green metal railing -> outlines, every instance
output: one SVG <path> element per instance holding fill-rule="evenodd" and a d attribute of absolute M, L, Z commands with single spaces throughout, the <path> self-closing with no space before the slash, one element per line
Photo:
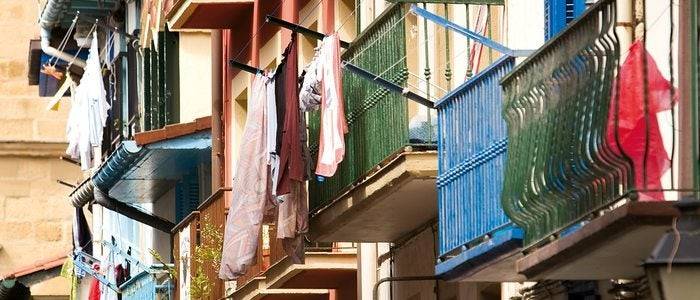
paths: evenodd
<path fill-rule="evenodd" d="M 345 137 L 346 146 L 344 159 L 333 177 L 326 178 L 324 182 L 311 181 L 309 188 L 310 192 L 310 208 L 312 212 L 317 211 L 338 196 L 340 192 L 359 180 L 379 163 L 409 144 L 408 115 L 408 102 L 400 95 L 389 91 L 368 80 L 348 72 L 343 73 L 343 92 L 346 116 L 349 130 Z M 359 66 L 403 87 L 408 79 L 408 71 L 405 58 L 406 54 L 405 25 L 404 19 L 407 7 L 400 4 L 393 4 L 360 35 L 343 54 L 343 59 Z M 314 160 L 317 155 L 319 128 L 319 112 L 310 114 L 309 123 L 311 156 Z"/>
<path fill-rule="evenodd" d="M 614 0 L 602 0 L 590 8 L 584 15 L 539 49 L 501 81 L 505 96 L 503 114 L 508 126 L 509 147 L 502 201 L 503 207 L 509 217 L 526 231 L 524 244 L 532 245 L 620 198 L 631 189 L 634 182 L 631 163 L 617 147 L 606 142 L 606 129 L 612 96 L 617 96 L 612 87 L 620 56 L 619 44 L 615 33 L 616 15 Z M 617 110 L 613 110 L 612 115 L 617 118 Z"/>

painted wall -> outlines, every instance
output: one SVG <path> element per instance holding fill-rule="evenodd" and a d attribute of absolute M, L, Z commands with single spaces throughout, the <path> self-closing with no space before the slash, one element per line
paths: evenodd
<path fill-rule="evenodd" d="M 197 31 L 191 32 L 179 32 L 179 52 L 180 100 L 180 123 L 190 122 L 198 118 L 211 115 L 211 85 L 212 87 L 211 70 L 212 65 L 211 58 L 211 46 L 210 33 Z"/>

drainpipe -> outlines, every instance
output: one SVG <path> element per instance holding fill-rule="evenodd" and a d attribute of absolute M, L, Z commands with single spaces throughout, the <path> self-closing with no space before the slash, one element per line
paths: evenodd
<path fill-rule="evenodd" d="M 433 281 L 442 279 L 435 275 L 430 276 L 416 276 L 396 277 L 392 277 L 384 278 L 376 282 L 373 288 L 373 299 L 378 300 L 378 290 L 380 285 L 385 282 L 390 282 L 413 281 Z"/>
<path fill-rule="evenodd" d="M 212 191 L 215 191 L 222 187 L 223 154 L 222 117 L 223 104 L 222 93 L 222 89 L 224 82 L 222 78 L 222 38 L 221 30 L 212 30 L 210 36 L 211 40 L 212 82 L 212 106 L 211 111 L 212 117 L 212 143 L 211 156 L 212 160 L 211 173 L 211 177 Z"/>
<path fill-rule="evenodd" d="M 50 45 L 51 31 L 58 21 L 63 13 L 65 7 L 70 6 L 70 0 L 49 0 L 46 4 L 40 18 L 40 36 L 41 38 L 40 43 L 42 51 L 48 55 L 58 58 L 81 68 L 85 68 L 86 64 L 83 60 L 77 58 L 73 59 L 73 55 L 61 51 L 51 46 Z"/>

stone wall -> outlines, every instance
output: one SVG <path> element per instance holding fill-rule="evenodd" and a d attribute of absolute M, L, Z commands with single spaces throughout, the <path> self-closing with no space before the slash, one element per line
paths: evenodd
<path fill-rule="evenodd" d="M 29 40 L 39 36 L 37 1 L 0 0 L 0 38 L 3 42 L 0 58 L 0 275 L 42 260 L 65 253 L 71 249 L 71 224 L 73 209 L 67 200 L 67 196 L 71 189 L 57 183 L 57 178 L 76 184 L 82 177 L 79 167 L 58 159 L 65 149 L 65 125 L 69 107 L 68 99 L 62 100 L 59 112 L 44 109 L 49 98 L 38 98 L 38 86 L 28 86 L 27 80 Z M 53 279 L 31 287 L 33 295 L 67 295 L 69 287 L 68 282 L 62 279 Z"/>

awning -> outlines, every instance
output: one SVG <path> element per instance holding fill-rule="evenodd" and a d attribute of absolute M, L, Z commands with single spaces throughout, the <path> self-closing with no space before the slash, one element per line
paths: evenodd
<path fill-rule="evenodd" d="M 197 176 L 196 170 L 198 165 L 211 163 L 211 133 L 208 129 L 169 139 L 165 139 L 140 146 L 136 141 L 127 141 L 122 143 L 102 165 L 91 178 L 95 187 L 110 197 L 126 203 L 152 203 L 158 199 L 185 176 Z"/>

